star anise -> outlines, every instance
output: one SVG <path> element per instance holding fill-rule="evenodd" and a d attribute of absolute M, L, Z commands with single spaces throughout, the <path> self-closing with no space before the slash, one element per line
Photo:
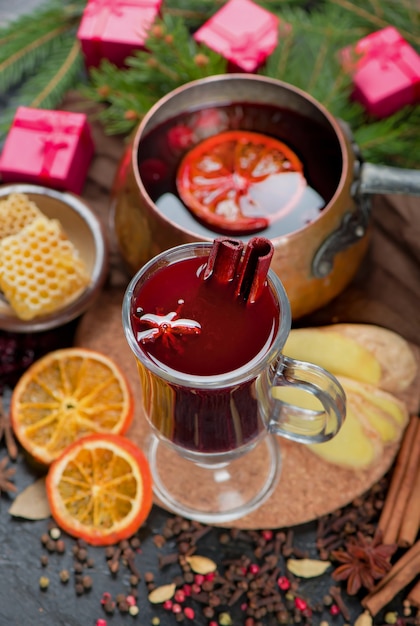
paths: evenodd
<path fill-rule="evenodd" d="M 16 492 L 17 488 L 10 480 L 14 475 L 17 469 L 13 468 L 8 468 L 7 465 L 9 460 L 7 456 L 0 459 L 0 493 L 12 492 Z"/>
<path fill-rule="evenodd" d="M 345 544 L 345 550 L 342 549 L 331 552 L 331 558 L 341 563 L 333 572 L 332 577 L 337 581 L 347 581 L 347 593 L 354 596 L 362 587 L 369 591 L 375 586 L 376 582 L 382 578 L 391 568 L 390 559 L 397 549 L 396 544 L 382 544 L 382 533 L 378 530 L 373 537 L 368 537 L 359 532 Z"/>
<path fill-rule="evenodd" d="M 9 414 L 5 411 L 3 405 L 2 399 L 0 396 L 0 443 L 3 439 L 6 445 L 8 456 L 14 461 L 17 457 L 18 451 L 14 436 Z"/>

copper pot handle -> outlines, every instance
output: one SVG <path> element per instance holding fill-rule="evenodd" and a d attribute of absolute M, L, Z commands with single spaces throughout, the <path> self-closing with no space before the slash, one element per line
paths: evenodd
<path fill-rule="evenodd" d="M 357 194 L 362 196 L 368 194 L 402 194 L 420 196 L 420 170 L 398 168 L 368 163 L 363 163 L 360 167 Z"/>
<path fill-rule="evenodd" d="M 358 209 L 354 212 L 347 211 L 344 215 L 338 228 L 328 235 L 315 254 L 312 263 L 312 275 L 317 278 L 325 278 L 332 270 L 336 254 L 346 249 L 360 240 L 365 234 L 369 225 L 371 209 L 370 196 L 374 194 L 400 194 L 420 196 L 420 171 L 411 169 L 405 169 L 366 163 L 361 164 L 357 160 L 356 164 L 355 179 L 352 186 L 352 193 Z"/>

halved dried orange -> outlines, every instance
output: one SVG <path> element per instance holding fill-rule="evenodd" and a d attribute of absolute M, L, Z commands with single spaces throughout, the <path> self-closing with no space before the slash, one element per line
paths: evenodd
<path fill-rule="evenodd" d="M 48 471 L 46 482 L 47 495 L 52 515 L 59 527 L 72 536 L 82 538 L 92 545 L 110 545 L 132 536 L 146 519 L 152 507 L 152 480 L 148 462 L 142 451 L 131 441 L 124 437 L 115 435 L 94 434 L 78 440 L 66 448 L 62 455 L 52 463 Z"/>
<path fill-rule="evenodd" d="M 131 423 L 133 415 L 133 398 L 125 377 L 113 360 L 101 353 L 87 349 L 74 347 L 53 351 L 33 363 L 21 377 L 14 389 L 11 400 L 11 420 L 14 431 L 20 443 L 33 459 L 48 466 L 69 444 L 82 437 L 92 433 L 107 433 L 122 434 L 126 432 Z"/>
<path fill-rule="evenodd" d="M 265 134 L 242 130 L 235 130 L 218 133 L 200 142 L 184 156 L 177 171 L 176 184 L 179 195 L 186 206 L 195 216 L 207 225 L 223 232 L 238 234 L 264 229 L 275 219 L 291 209 L 300 198 L 306 185 L 301 161 L 292 149 L 277 139 Z"/>

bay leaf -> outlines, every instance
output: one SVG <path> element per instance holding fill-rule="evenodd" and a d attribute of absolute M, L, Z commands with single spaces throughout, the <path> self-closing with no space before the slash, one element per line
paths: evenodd
<path fill-rule="evenodd" d="M 299 577 L 306 578 L 310 578 L 319 576 L 326 572 L 329 567 L 331 566 L 331 562 L 329 561 L 318 560 L 306 558 L 300 559 L 294 559 L 292 558 L 287 560 L 287 567 L 290 572 L 295 575 Z"/>
<path fill-rule="evenodd" d="M 51 512 L 47 496 L 44 477 L 42 477 L 23 490 L 15 499 L 8 511 L 12 516 L 30 520 L 38 520 L 45 519 L 51 516 Z"/>

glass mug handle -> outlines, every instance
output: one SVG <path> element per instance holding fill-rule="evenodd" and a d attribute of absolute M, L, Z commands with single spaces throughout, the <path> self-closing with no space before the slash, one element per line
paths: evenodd
<path fill-rule="evenodd" d="M 259 383 L 258 398 L 264 421 L 269 432 L 298 442 L 310 444 L 328 441 L 338 432 L 345 418 L 346 410 L 346 400 L 345 393 L 339 382 L 331 373 L 319 366 L 311 363 L 296 360 L 281 354 L 275 370 L 263 377 Z"/>

